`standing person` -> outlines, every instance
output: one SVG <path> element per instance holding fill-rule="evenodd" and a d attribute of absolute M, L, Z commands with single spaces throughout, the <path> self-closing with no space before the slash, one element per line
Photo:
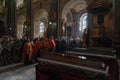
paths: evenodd
<path fill-rule="evenodd" d="M 13 58 L 14 63 L 15 62 L 19 62 L 21 58 L 20 54 L 21 56 L 20 50 L 21 44 L 19 39 L 17 38 L 14 39 L 14 43 L 13 46 L 14 44 L 13 49 L 13 54 L 12 52 L 13 56 L 12 54 Z"/>
<path fill-rule="evenodd" d="M 61 40 L 60 45 L 60 52 L 65 53 L 67 50 L 67 43 L 65 39 L 65 38 L 64 36 Z"/>
<path fill-rule="evenodd" d="M 33 51 L 33 58 L 35 61 L 36 62 L 37 62 L 37 58 L 40 57 L 40 53 L 39 46 L 40 48 L 40 43 L 37 37 L 34 42 Z"/>
<path fill-rule="evenodd" d="M 0 54 L 1 54 L 3 49 L 2 44 L 2 42 L 0 42 Z"/>
<path fill-rule="evenodd" d="M 29 65 L 32 60 L 32 54 L 33 52 L 32 45 L 29 39 L 28 39 L 24 45 L 23 47 L 22 60 L 23 61 L 25 65 Z"/>
<path fill-rule="evenodd" d="M 14 57 L 13 58 L 13 53 L 14 41 L 12 37 L 9 37 L 8 47 L 9 51 L 9 54 L 6 56 L 8 56 L 8 60 L 9 64 L 14 63 L 13 59 Z"/>
<path fill-rule="evenodd" d="M 60 39 L 58 37 L 55 41 L 56 45 L 56 52 L 60 52 Z"/>
<path fill-rule="evenodd" d="M 22 37 L 24 38 L 20 39 L 20 46 L 21 44 L 20 49 L 20 59 L 22 59 L 22 54 L 23 56 L 22 52 L 23 54 L 23 47 L 27 40 L 27 37 Z"/>
<path fill-rule="evenodd" d="M 48 39 L 46 37 L 44 40 L 44 53 L 46 54 L 48 52 L 49 44 Z"/>
<path fill-rule="evenodd" d="M 0 39 L 0 67 L 1 65 L 3 60 L 2 57 L 3 57 L 2 50 L 3 50 L 2 41 Z"/>
<path fill-rule="evenodd" d="M 46 38 L 41 38 L 40 41 L 40 47 L 39 45 L 40 52 L 40 56 L 42 56 L 48 52 L 48 48 L 49 44 L 48 43 L 48 39 Z"/>
<path fill-rule="evenodd" d="M 88 29 L 86 29 L 88 28 L 84 29 L 83 38 L 82 37 L 83 41 L 83 47 L 87 47 L 88 43 Z"/>
<path fill-rule="evenodd" d="M 8 44 L 9 44 L 9 41 L 10 41 L 8 36 L 5 36 L 3 40 L 2 46 L 3 46 L 3 53 L 2 54 L 3 54 L 2 56 L 3 56 L 3 61 L 4 62 L 3 65 L 8 65 L 9 63 L 8 61 L 11 61 L 9 60 L 10 57 L 9 56 L 10 55 L 10 49 L 9 49 L 10 48 Z M 9 57 L 9 58 L 8 57 Z"/>
<path fill-rule="evenodd" d="M 45 52 L 43 51 L 45 51 L 44 48 L 45 50 L 44 45 L 44 38 L 41 38 L 39 44 L 40 56 L 43 56 Z"/>
<path fill-rule="evenodd" d="M 55 52 L 56 46 L 56 45 L 55 41 L 53 37 L 50 37 L 49 42 L 48 40 L 49 44 L 49 51 Z"/>

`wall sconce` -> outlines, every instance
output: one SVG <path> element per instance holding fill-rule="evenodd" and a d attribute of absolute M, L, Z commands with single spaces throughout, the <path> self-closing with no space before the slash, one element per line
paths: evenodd
<path fill-rule="evenodd" d="M 65 28 L 65 27 L 63 26 L 62 28 L 64 32 Z"/>
<path fill-rule="evenodd" d="M 28 26 L 25 25 L 24 27 L 26 28 Z"/>
<path fill-rule="evenodd" d="M 50 26 L 52 23 L 53 22 L 49 22 Z"/>
<path fill-rule="evenodd" d="M 10 30 L 12 30 L 11 26 L 9 29 Z"/>

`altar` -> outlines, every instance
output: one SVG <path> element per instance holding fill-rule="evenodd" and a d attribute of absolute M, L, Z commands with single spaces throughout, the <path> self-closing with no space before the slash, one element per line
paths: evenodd
<path fill-rule="evenodd" d="M 80 56 L 65 54 L 51 53 L 47 53 L 49 54 L 46 54 L 42 57 L 38 59 L 40 64 L 36 65 L 36 80 L 118 80 L 117 77 L 118 72 L 117 74 L 118 67 L 117 69 L 117 64 L 114 60 L 110 61 L 112 62 L 112 64 L 110 63 L 105 63 L 107 62 L 101 59 L 95 58 L 88 58 L 90 57 L 80 55 Z"/>

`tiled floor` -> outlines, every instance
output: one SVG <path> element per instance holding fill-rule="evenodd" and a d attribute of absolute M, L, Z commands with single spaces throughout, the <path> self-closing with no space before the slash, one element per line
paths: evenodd
<path fill-rule="evenodd" d="M 27 67 L 19 69 L 14 71 L 8 72 L 1 74 L 0 75 L 0 80 L 35 80 L 35 67 L 33 66 L 31 67 Z"/>

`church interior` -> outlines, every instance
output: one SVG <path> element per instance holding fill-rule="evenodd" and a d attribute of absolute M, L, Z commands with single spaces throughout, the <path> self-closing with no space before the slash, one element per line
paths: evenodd
<path fill-rule="evenodd" d="M 120 9 L 119 11 L 120 4 L 120 0 L 0 0 L 0 80 L 119 80 L 120 58 Z"/>

